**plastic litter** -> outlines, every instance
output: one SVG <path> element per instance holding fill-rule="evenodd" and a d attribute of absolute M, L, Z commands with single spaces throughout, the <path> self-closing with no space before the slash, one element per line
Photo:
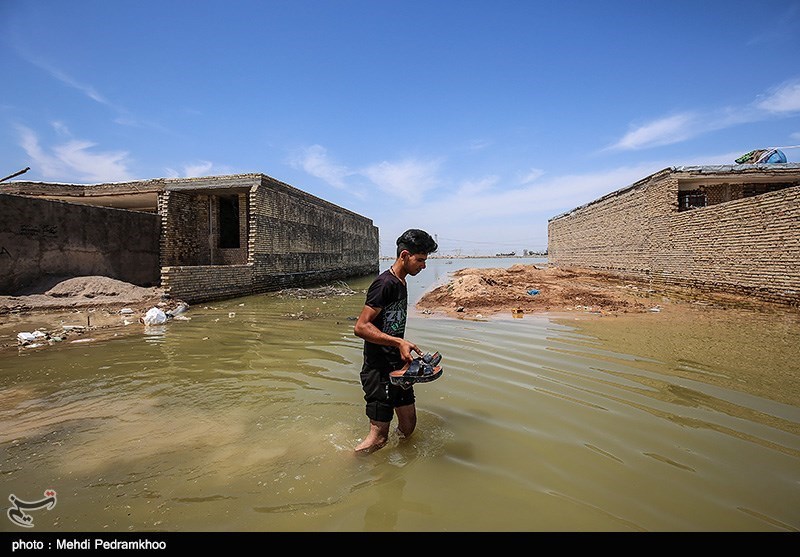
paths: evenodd
<path fill-rule="evenodd" d="M 188 310 L 188 304 L 181 302 L 177 307 L 172 310 L 166 312 L 167 318 L 174 318 L 178 316 Z"/>
<path fill-rule="evenodd" d="M 17 338 L 20 343 L 25 344 L 32 342 L 46 335 L 38 331 L 34 331 L 34 333 L 26 332 L 21 332 L 17 334 Z"/>
<path fill-rule="evenodd" d="M 144 325 L 159 325 L 165 323 L 167 320 L 167 315 L 160 308 L 154 307 L 148 310 L 143 319 Z"/>
<path fill-rule="evenodd" d="M 526 292 L 530 295 L 536 295 L 540 293 L 540 290 L 536 289 L 530 289 Z"/>

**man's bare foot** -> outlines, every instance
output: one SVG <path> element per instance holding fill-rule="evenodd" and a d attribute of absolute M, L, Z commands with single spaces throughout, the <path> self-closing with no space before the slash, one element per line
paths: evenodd
<path fill-rule="evenodd" d="M 365 455 L 370 454 L 380 449 L 386 445 L 387 441 L 379 442 L 375 443 L 371 442 L 365 440 L 356 447 L 354 451 L 357 455 Z"/>

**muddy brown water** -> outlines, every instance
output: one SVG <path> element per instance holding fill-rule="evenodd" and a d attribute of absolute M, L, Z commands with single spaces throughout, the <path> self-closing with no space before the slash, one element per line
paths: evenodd
<path fill-rule="evenodd" d="M 445 372 L 440 380 L 417 387 L 418 430 L 405 442 L 393 436 L 386 447 L 366 458 L 351 451 L 368 429 L 358 379 L 362 343 L 351 332 L 369 277 L 348 282 L 359 294 L 310 300 L 262 295 L 191 307 L 188 321 L 173 321 L 140 334 L 0 355 L 0 499 L 36 500 L 48 489 L 57 491 L 57 506 L 29 511 L 34 531 L 60 532 L 223 531 L 492 531 L 797 531 L 800 527 L 800 320 L 796 312 L 681 311 L 586 319 L 586 315 L 499 317 L 480 322 L 411 313 L 406 334 L 425 350 L 441 350 Z M 457 268 L 539 262 L 532 259 L 435 259 L 409 284 L 412 301 Z M 23 531 L 3 513 L 0 531 Z"/>

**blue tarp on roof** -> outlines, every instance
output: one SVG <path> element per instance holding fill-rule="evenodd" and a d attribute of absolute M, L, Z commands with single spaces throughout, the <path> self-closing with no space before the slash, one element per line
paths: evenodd
<path fill-rule="evenodd" d="M 735 160 L 736 164 L 752 164 L 775 163 L 786 163 L 787 161 L 785 154 L 781 150 L 773 148 L 768 149 L 759 149 L 748 152 Z"/>

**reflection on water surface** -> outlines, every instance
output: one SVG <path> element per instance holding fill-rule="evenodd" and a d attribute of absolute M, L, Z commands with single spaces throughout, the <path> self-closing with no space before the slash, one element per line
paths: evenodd
<path fill-rule="evenodd" d="M 403 442 L 393 437 L 387 447 L 365 458 L 351 452 L 368 428 L 358 380 L 362 344 L 351 331 L 370 277 L 349 282 L 359 294 L 318 299 L 279 298 L 274 293 L 191 307 L 190 321 L 172 322 L 141 335 L 25 353 L 0 359 L 0 483 L 6 492 L 35 499 L 47 486 L 58 490 L 58 506 L 35 514 L 36 531 L 794 531 L 800 529 L 800 398 L 797 391 L 800 333 L 797 315 L 711 314 L 683 312 L 586 319 L 533 316 L 467 321 L 412 314 L 406 334 L 425 350 L 441 350 L 445 371 L 441 380 L 417 387 L 419 425 L 413 437 Z M 521 260 L 432 260 L 427 270 L 409 281 L 412 299 L 462 266 L 508 266 Z"/>

